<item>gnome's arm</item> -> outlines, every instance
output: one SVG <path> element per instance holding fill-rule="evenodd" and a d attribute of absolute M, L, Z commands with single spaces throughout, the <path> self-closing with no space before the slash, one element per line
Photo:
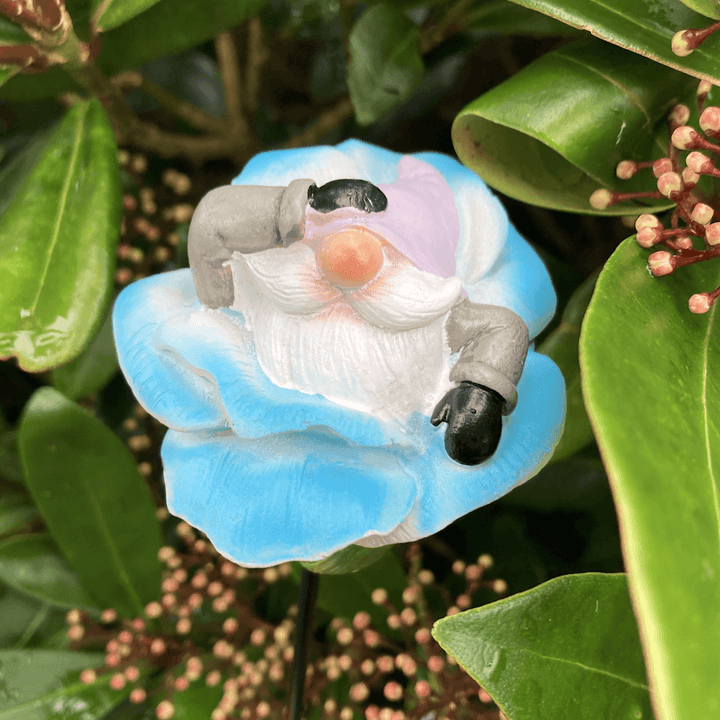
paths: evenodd
<path fill-rule="evenodd" d="M 521 318 L 510 310 L 497 306 L 476 304 L 464 299 L 452 309 L 445 325 L 450 351 L 460 355 L 450 374 L 450 380 L 458 384 L 442 398 L 435 409 L 431 421 L 434 425 L 447 422 L 445 445 L 449 456 L 463 464 L 474 465 L 481 463 L 493 454 L 499 442 L 502 428 L 501 415 L 511 413 L 517 402 L 517 384 L 521 376 L 529 344 L 528 330 Z"/>
<path fill-rule="evenodd" d="M 189 230 L 188 245 L 189 261 L 198 298 L 208 308 L 230 307 L 235 299 L 232 274 L 227 262 L 235 252 L 252 253 L 275 247 L 286 247 L 303 237 L 305 226 L 305 218 L 308 204 L 319 213 L 329 213 L 338 208 L 352 206 L 366 213 L 381 212 L 387 208 L 387 198 L 377 187 L 364 180 L 334 180 L 318 188 L 311 179 L 293 180 L 287 187 L 236 185 L 219 187 L 204 196 L 194 213 Z"/>

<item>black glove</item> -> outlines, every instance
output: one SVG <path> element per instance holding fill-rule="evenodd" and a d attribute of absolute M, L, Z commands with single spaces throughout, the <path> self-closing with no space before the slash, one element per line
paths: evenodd
<path fill-rule="evenodd" d="M 343 207 L 353 207 L 366 213 L 381 212 L 387 208 L 387 198 L 381 190 L 369 182 L 362 180 L 343 179 L 328 182 L 320 187 L 313 185 L 308 189 L 308 202 L 312 208 L 321 213 L 328 213 Z"/>
<path fill-rule="evenodd" d="M 493 390 L 468 381 L 463 381 L 447 393 L 438 403 L 431 418 L 431 423 L 435 426 L 446 421 L 445 447 L 449 457 L 464 465 L 478 465 L 493 455 L 499 443 L 502 429 L 501 412 L 504 400 L 500 394 Z"/>

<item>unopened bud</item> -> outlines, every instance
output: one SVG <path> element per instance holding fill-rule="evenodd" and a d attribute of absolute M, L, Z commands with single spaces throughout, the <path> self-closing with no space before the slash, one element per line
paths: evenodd
<path fill-rule="evenodd" d="M 720 107 L 710 106 L 705 109 L 700 116 L 699 121 L 700 128 L 705 132 L 712 133 L 720 132 Z"/>
<path fill-rule="evenodd" d="M 690 126 L 685 125 L 677 128 L 673 133 L 671 137 L 672 144 L 677 148 L 681 150 L 685 150 L 694 149 L 696 141 L 700 139 L 699 134 Z"/>
<path fill-rule="evenodd" d="M 142 688 L 134 688 L 130 693 L 129 697 L 129 701 L 134 704 L 139 704 L 144 702 L 147 696 L 146 691 Z"/>
<path fill-rule="evenodd" d="M 683 104 L 677 104 L 671 111 L 669 117 L 670 120 L 678 125 L 686 125 L 690 117 L 690 110 L 688 106 Z"/>
<path fill-rule="evenodd" d="M 692 211 L 691 216 L 693 220 L 703 225 L 707 225 L 712 220 L 714 212 L 712 207 L 703 203 L 697 203 Z"/>
<path fill-rule="evenodd" d="M 616 171 L 616 175 L 619 179 L 626 180 L 631 178 L 639 169 L 637 163 L 629 160 L 625 160 L 620 162 L 617 166 Z"/>
<path fill-rule="evenodd" d="M 109 608 L 102 611 L 100 618 L 101 622 L 107 624 L 115 622 L 118 616 L 117 611 L 113 608 Z"/>
<path fill-rule="evenodd" d="M 597 210 L 604 210 L 612 204 L 614 197 L 613 193 L 609 190 L 605 189 L 598 189 L 591 194 L 589 201 L 592 207 Z"/>
<path fill-rule="evenodd" d="M 109 685 L 111 689 L 118 691 L 123 690 L 127 682 L 125 676 L 121 673 L 116 673 L 110 678 Z"/>
<path fill-rule="evenodd" d="M 95 682 L 97 678 L 96 673 L 94 669 L 86 669 L 81 672 L 80 677 L 80 681 L 84 684 L 91 684 Z"/>
<path fill-rule="evenodd" d="M 701 80 L 698 86 L 696 93 L 698 97 L 706 97 L 712 89 L 712 83 L 707 80 Z"/>
<path fill-rule="evenodd" d="M 693 313 L 698 314 L 704 314 L 709 310 L 713 303 L 708 293 L 698 293 L 700 294 L 695 294 L 690 297 L 688 303 L 689 310 Z"/>
<path fill-rule="evenodd" d="M 698 183 L 700 179 L 700 175 L 689 167 L 682 169 L 681 178 L 686 188 L 692 188 Z"/>
<path fill-rule="evenodd" d="M 658 177 L 657 186 L 661 194 L 667 197 L 673 192 L 679 192 L 682 188 L 682 181 L 680 175 L 674 172 L 668 172 L 661 175 L 659 179 Z"/>
<path fill-rule="evenodd" d="M 708 245 L 714 246 L 720 244 L 720 222 L 715 222 L 707 226 L 705 230 L 705 239 Z"/>
<path fill-rule="evenodd" d="M 648 213 L 643 213 L 635 220 L 635 228 L 638 232 L 645 228 L 654 228 L 661 229 L 662 225 L 656 216 Z"/>
<path fill-rule="evenodd" d="M 712 167 L 712 163 L 708 157 L 699 151 L 693 151 L 688 154 L 686 160 L 687 166 L 695 172 L 700 173 L 706 172 L 709 167 Z"/>
<path fill-rule="evenodd" d="M 654 162 L 652 167 L 653 175 L 658 178 L 665 173 L 673 171 L 673 166 L 672 162 L 669 157 L 665 157 L 659 159 Z"/>
<path fill-rule="evenodd" d="M 667 275 L 673 272 L 674 268 L 672 263 L 673 257 L 668 251 L 659 251 L 650 255 L 648 259 L 648 266 L 652 274 L 657 277 Z"/>
<path fill-rule="evenodd" d="M 673 36 L 671 44 L 672 51 L 676 56 L 685 57 L 691 54 L 695 48 L 694 45 L 687 36 L 688 30 L 680 30 Z"/>
<path fill-rule="evenodd" d="M 676 238 L 675 242 L 677 247 L 681 249 L 693 249 L 693 243 L 692 239 L 688 236 L 682 236 L 677 238 Z"/>
<path fill-rule="evenodd" d="M 388 601 L 388 595 L 386 590 L 382 588 L 378 588 L 373 590 L 371 594 L 371 601 L 376 605 L 381 605 Z"/>
<path fill-rule="evenodd" d="M 157 720 L 169 720 L 173 717 L 174 713 L 174 707 L 172 703 L 168 700 L 163 700 L 157 705 L 155 713 Z"/>
<path fill-rule="evenodd" d="M 162 614 L 163 610 L 162 606 L 158 602 L 154 601 L 149 603 L 145 606 L 145 613 L 147 617 L 152 618 L 157 618 Z"/>

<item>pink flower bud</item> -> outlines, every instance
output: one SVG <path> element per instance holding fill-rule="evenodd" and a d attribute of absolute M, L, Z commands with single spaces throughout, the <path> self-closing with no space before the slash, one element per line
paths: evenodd
<path fill-rule="evenodd" d="M 688 106 L 683 104 L 677 104 L 671 111 L 669 117 L 670 120 L 678 125 L 685 125 L 688 121 L 690 117 L 690 111 Z"/>
<path fill-rule="evenodd" d="M 707 80 L 701 80 L 698 86 L 696 93 L 698 97 L 702 97 L 708 95 L 712 88 L 712 84 Z"/>
<path fill-rule="evenodd" d="M 680 150 L 685 150 L 692 149 L 700 136 L 692 127 L 685 125 L 677 128 L 673 133 L 671 139 L 673 145 Z"/>
<path fill-rule="evenodd" d="M 363 682 L 353 684 L 350 689 L 349 695 L 352 700 L 357 703 L 361 703 L 365 701 L 369 696 L 369 687 Z"/>
<path fill-rule="evenodd" d="M 605 189 L 598 189 L 591 194 L 589 201 L 592 207 L 597 210 L 604 210 L 612 204 L 614 197 L 613 193 L 609 190 Z"/>
<path fill-rule="evenodd" d="M 673 168 L 672 161 L 668 157 L 664 157 L 659 159 L 654 162 L 652 167 L 653 171 L 653 175 L 658 178 L 662 175 L 667 172 L 672 172 Z"/>
<path fill-rule="evenodd" d="M 117 611 L 113 608 L 109 608 L 102 611 L 100 618 L 101 622 L 107 624 L 114 622 L 118 618 Z"/>
<path fill-rule="evenodd" d="M 720 107 L 710 106 L 705 109 L 700 116 L 699 121 L 700 128 L 705 132 L 714 133 L 720 132 Z"/>
<path fill-rule="evenodd" d="M 432 637 L 430 631 L 426 628 L 421 628 L 416 631 L 415 636 L 415 641 L 420 644 L 424 644 L 429 643 Z"/>
<path fill-rule="evenodd" d="M 180 635 L 185 635 L 189 633 L 192 628 L 192 623 L 190 619 L 186 617 L 182 617 L 184 618 L 179 619 L 176 625 L 176 632 Z"/>
<path fill-rule="evenodd" d="M 155 713 L 157 720 L 169 720 L 173 717 L 174 713 L 174 707 L 172 703 L 168 700 L 163 700 L 157 705 Z"/>
<path fill-rule="evenodd" d="M 672 263 L 673 257 L 668 251 L 659 251 L 650 255 L 648 259 L 648 266 L 652 274 L 657 277 L 667 275 L 673 272 L 674 268 Z"/>
<path fill-rule="evenodd" d="M 657 229 L 662 229 L 662 225 L 656 216 L 646 213 L 638 217 L 635 222 L 635 228 L 638 232 L 646 228 Z M 480 566 L 471 566 L 475 568 Z"/>
<path fill-rule="evenodd" d="M 699 151 L 694 151 L 689 153 L 686 159 L 686 165 L 696 173 L 704 173 L 710 168 L 712 168 L 712 164 L 709 158 Z"/>
<path fill-rule="evenodd" d="M 498 579 L 492 582 L 492 590 L 497 594 L 505 594 L 508 590 L 508 585 L 506 581 L 502 579 Z"/>
<path fill-rule="evenodd" d="M 144 611 L 147 617 L 152 618 L 156 618 L 161 616 L 163 609 L 160 603 L 154 601 L 147 604 Z"/>
<path fill-rule="evenodd" d="M 80 681 L 84 684 L 91 684 L 95 682 L 97 678 L 96 673 L 94 669 L 86 669 L 81 672 L 80 677 Z"/>
<path fill-rule="evenodd" d="M 681 178 L 683 182 L 686 187 L 694 187 L 698 183 L 700 179 L 700 175 L 689 167 L 687 167 L 682 170 Z"/>
<path fill-rule="evenodd" d="M 705 239 L 708 245 L 714 246 L 720 244 L 720 222 L 716 222 L 707 226 L 706 229 Z"/>
<path fill-rule="evenodd" d="M 69 625 L 73 625 L 78 624 L 82 621 L 82 616 L 80 612 L 76 607 L 67 612 L 66 617 L 66 621 Z"/>
<path fill-rule="evenodd" d="M 693 242 L 691 238 L 687 236 L 682 236 L 677 238 L 676 238 L 675 242 L 678 247 L 682 249 L 693 249 Z"/>
<path fill-rule="evenodd" d="M 388 595 L 386 590 L 382 588 L 376 588 L 371 594 L 371 601 L 376 605 L 381 605 L 387 602 L 388 598 Z"/>
<path fill-rule="evenodd" d="M 689 56 L 695 48 L 688 40 L 687 35 L 686 37 L 687 30 L 682 30 L 677 32 L 676 32 L 671 41 L 671 46 L 673 53 L 681 57 Z"/>
<path fill-rule="evenodd" d="M 702 203 L 697 203 L 693 209 L 691 215 L 692 219 L 703 225 L 707 225 L 713 218 L 714 213 L 713 208 L 706 204 Z"/>
<path fill-rule="evenodd" d="M 135 682 L 139 680 L 140 674 L 140 669 L 136 666 L 128 666 L 124 671 L 125 678 L 130 682 Z"/>
<path fill-rule="evenodd" d="M 363 611 L 359 611 L 354 617 L 352 623 L 354 628 L 359 631 L 363 630 L 369 626 L 371 621 L 371 617 L 368 612 Z"/>
<path fill-rule="evenodd" d="M 679 175 L 674 172 L 666 172 L 658 178 L 657 185 L 658 189 L 662 195 L 669 197 L 670 193 L 680 191 L 682 188 L 682 181 Z"/>
<path fill-rule="evenodd" d="M 416 683 L 414 687 L 415 693 L 419 698 L 424 699 L 428 697 L 431 693 L 431 688 L 428 682 L 424 680 L 421 680 Z"/>
<path fill-rule="evenodd" d="M 150 654 L 158 656 L 164 654 L 166 650 L 166 645 L 164 641 L 160 638 L 155 638 L 152 642 L 150 646 Z"/>
<path fill-rule="evenodd" d="M 701 314 L 707 313 L 713 303 L 708 293 L 702 293 L 698 294 L 695 294 L 690 297 L 688 303 L 689 309 L 692 313 Z"/>
<path fill-rule="evenodd" d="M 129 699 L 131 703 L 135 704 L 139 704 L 145 701 L 146 697 L 147 697 L 146 692 L 143 688 L 134 688 L 129 695 Z"/>
<path fill-rule="evenodd" d="M 402 697 L 403 693 L 403 689 L 401 685 L 395 681 L 391 681 L 384 686 L 383 693 L 388 700 L 393 701 L 399 701 Z"/>
<path fill-rule="evenodd" d="M 109 685 L 111 689 L 118 691 L 122 690 L 125 686 L 127 682 L 125 676 L 121 673 L 117 673 L 112 676 L 109 682 Z"/>
<path fill-rule="evenodd" d="M 624 160 L 619 163 L 616 168 L 616 175 L 619 179 L 626 180 L 631 178 L 639 169 L 636 162 L 629 160 Z"/>

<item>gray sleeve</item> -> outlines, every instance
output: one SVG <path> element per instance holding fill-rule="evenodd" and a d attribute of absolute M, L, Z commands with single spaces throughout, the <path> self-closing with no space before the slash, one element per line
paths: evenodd
<path fill-rule="evenodd" d="M 287 246 L 303 237 L 308 188 L 314 184 L 311 179 L 294 180 L 286 187 L 278 187 L 231 185 L 218 188 L 205 195 L 196 209 L 190 224 L 188 240 L 188 254 L 196 291 L 201 302 L 212 309 L 232 305 L 234 297 L 232 273 L 226 263 L 234 252 L 251 253 L 274 247 Z"/>
<path fill-rule="evenodd" d="M 460 354 L 450 373 L 450 380 L 454 382 L 469 381 L 493 389 L 505 399 L 503 414 L 507 415 L 513 410 L 517 402 L 517 384 L 521 376 L 529 344 L 528 329 L 520 317 L 509 309 L 496 306 L 475 304 L 466 299 L 456 304 L 452 309 L 446 323 L 446 332 L 451 352 Z"/>

